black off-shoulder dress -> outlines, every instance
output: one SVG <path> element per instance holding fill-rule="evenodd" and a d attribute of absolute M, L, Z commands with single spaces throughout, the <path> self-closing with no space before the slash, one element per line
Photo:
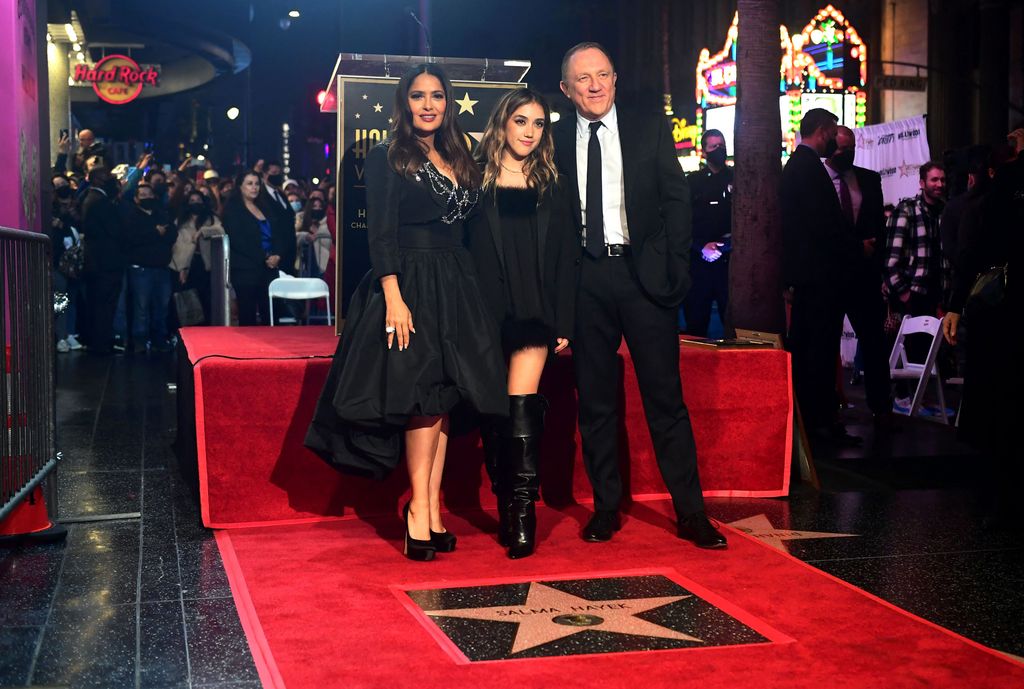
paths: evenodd
<path fill-rule="evenodd" d="M 367 229 L 372 267 L 353 295 L 334 360 L 305 439 L 306 445 L 342 472 L 382 479 L 400 462 L 404 429 L 411 417 L 440 415 L 455 412 L 467 416 L 507 416 L 506 371 L 497 323 L 484 304 L 474 264 L 464 244 L 464 222 L 475 210 L 477 191 L 457 188 L 428 163 L 411 179 L 398 174 L 388 163 L 386 142 L 373 148 L 367 158 L 364 177 L 367 187 Z M 385 326 L 386 305 L 379 278 L 396 274 L 403 299 L 411 311 L 415 331 L 406 350 L 387 349 Z"/>

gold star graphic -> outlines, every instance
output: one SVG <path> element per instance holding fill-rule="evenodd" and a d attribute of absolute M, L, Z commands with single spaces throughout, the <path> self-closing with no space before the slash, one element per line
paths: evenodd
<path fill-rule="evenodd" d="M 361 114 L 357 112 L 356 114 L 355 112 L 355 117 L 356 119 L 360 119 L 361 118 Z"/>
<path fill-rule="evenodd" d="M 378 113 L 382 111 L 383 106 L 378 101 L 373 107 L 374 111 Z"/>
<path fill-rule="evenodd" d="M 649 598 L 593 601 L 575 596 L 537 582 L 532 582 L 525 603 L 520 605 L 426 611 L 427 615 L 434 617 L 451 617 L 512 623 L 518 625 L 511 653 L 513 654 L 588 630 L 600 631 L 704 643 L 701 639 L 640 619 L 635 615 L 691 597 L 687 595 Z"/>
<path fill-rule="evenodd" d="M 362 97 L 363 100 L 367 100 L 368 99 L 368 95 L 367 94 L 363 94 Z"/>
<path fill-rule="evenodd" d="M 730 526 L 746 533 L 774 548 L 783 552 L 788 552 L 783 541 L 811 539 L 856 537 L 856 534 L 832 533 L 775 529 L 766 515 L 762 514 L 741 520 L 729 523 Z"/>
<path fill-rule="evenodd" d="M 389 117 L 388 119 L 388 123 L 391 124 L 393 124 L 393 118 Z"/>
<path fill-rule="evenodd" d="M 459 113 L 460 114 L 468 111 L 470 114 L 475 115 L 474 106 L 480 101 L 476 100 L 471 100 L 467 91 L 462 99 L 454 101 L 460 106 Z"/>

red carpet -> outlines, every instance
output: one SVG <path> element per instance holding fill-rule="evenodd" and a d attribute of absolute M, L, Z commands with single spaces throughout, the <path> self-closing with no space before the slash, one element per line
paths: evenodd
<path fill-rule="evenodd" d="M 535 557 L 510 562 L 493 540 L 494 517 L 479 511 L 450 516 L 446 526 L 460 535 L 459 550 L 430 563 L 407 562 L 400 553 L 401 522 L 397 517 L 235 530 L 217 534 L 235 597 L 265 687 L 297 689 L 332 687 L 361 688 L 476 689 L 481 687 L 654 688 L 864 688 L 940 687 L 977 689 L 1024 686 L 1024 667 L 990 650 L 918 618 L 733 530 L 728 551 L 705 552 L 673 537 L 663 501 L 636 505 L 612 544 L 586 544 L 577 537 L 581 521 L 590 515 L 578 506 L 561 513 L 550 508 L 540 510 L 540 547 Z M 627 574 L 624 570 L 664 574 L 764 637 L 753 644 L 466 663 L 403 592 L 488 583 L 564 580 Z"/>
<path fill-rule="evenodd" d="M 194 407 L 202 513 L 205 525 L 220 528 L 382 514 L 407 490 L 403 471 L 381 483 L 342 477 L 301 445 L 337 343 L 330 327 L 222 328 L 182 328 L 181 333 L 194 376 Z M 712 350 L 683 348 L 679 356 L 684 392 L 693 423 L 705 496 L 774 497 L 788 494 L 792 424 L 789 355 L 775 350 Z M 548 504 L 562 505 L 592 498 L 582 463 L 576 429 L 576 404 L 571 358 L 563 354 L 546 370 L 542 388 L 552 404 L 544 440 L 543 495 Z M 623 368 L 609 374 L 621 376 L 625 413 L 620 462 L 627 492 L 636 499 L 666 496 L 653 453 L 628 350 L 622 346 Z M 450 447 L 445 489 L 447 505 L 464 508 L 493 506 L 475 436 L 457 439 Z"/>

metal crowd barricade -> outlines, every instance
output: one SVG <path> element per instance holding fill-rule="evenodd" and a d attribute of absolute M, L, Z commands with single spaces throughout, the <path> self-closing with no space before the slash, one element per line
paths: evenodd
<path fill-rule="evenodd" d="M 216 325 L 227 326 L 231 325 L 230 296 L 231 287 L 230 282 L 230 241 L 227 234 L 210 238 L 211 256 L 210 280 L 211 284 L 211 312 L 209 320 L 209 325 Z"/>
<path fill-rule="evenodd" d="M 45 481 L 58 464 L 55 433 L 54 334 L 51 241 L 48 235 L 0 227 L 0 344 L 4 346 L 3 366 L 0 387 L 4 424 L 0 429 L 0 533 L 6 534 L 4 521 L 30 501 L 37 511 L 40 493 L 36 490 L 43 486 L 45 502 L 54 515 L 57 511 L 55 481 Z M 46 526 L 44 507 L 40 530 Z"/>

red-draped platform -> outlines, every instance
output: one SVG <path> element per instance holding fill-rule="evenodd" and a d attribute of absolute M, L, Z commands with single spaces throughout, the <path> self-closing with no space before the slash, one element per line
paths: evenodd
<path fill-rule="evenodd" d="M 301 444 L 337 344 L 332 327 L 263 327 L 182 328 L 183 353 L 179 368 L 179 426 L 187 435 L 194 422 L 200 499 L 204 524 L 221 528 L 381 514 L 394 510 L 408 483 L 400 470 L 382 483 L 340 475 Z M 706 496 L 776 497 L 788 494 L 792 427 L 791 373 L 789 355 L 783 351 L 743 349 L 722 350 L 682 347 L 679 355 L 683 387 L 695 432 L 702 483 Z M 571 358 L 563 354 L 547 368 L 541 390 L 551 402 L 542 458 L 542 495 L 550 505 L 589 501 L 592 497 L 580 454 Z M 628 493 L 636 500 L 666 497 L 651 445 L 629 352 L 622 346 L 619 370 L 607 372 L 622 379 L 622 402 L 625 409 L 620 464 Z M 446 505 L 457 508 L 493 506 L 477 436 L 457 437 L 450 445 L 444 488 Z"/>

